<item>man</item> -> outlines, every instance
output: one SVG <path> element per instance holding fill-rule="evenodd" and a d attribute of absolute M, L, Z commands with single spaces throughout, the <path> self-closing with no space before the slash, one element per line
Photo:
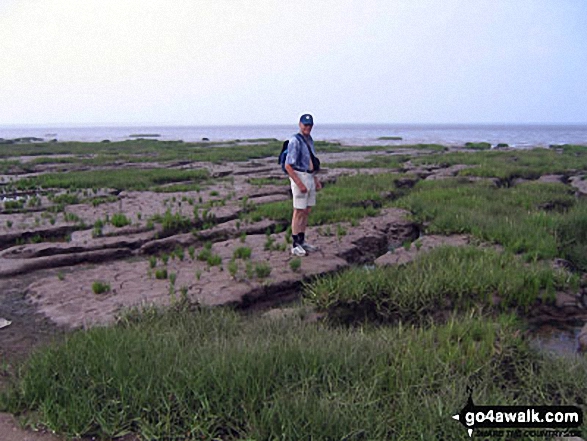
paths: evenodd
<path fill-rule="evenodd" d="M 316 191 L 322 188 L 314 170 L 309 149 L 316 157 L 313 140 L 310 134 L 313 127 L 313 115 L 305 114 L 300 117 L 299 127 L 301 138 L 294 136 L 289 140 L 288 151 L 285 161 L 285 169 L 289 176 L 293 195 L 292 240 L 293 238 L 291 253 L 296 256 L 304 256 L 309 251 L 317 251 L 317 247 L 305 242 L 305 232 L 311 207 L 316 204 Z"/>

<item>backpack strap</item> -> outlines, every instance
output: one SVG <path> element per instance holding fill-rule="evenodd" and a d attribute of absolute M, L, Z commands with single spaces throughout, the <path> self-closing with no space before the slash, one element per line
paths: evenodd
<path fill-rule="evenodd" d="M 312 151 L 311 150 L 310 146 L 304 137 L 299 133 L 298 133 L 294 136 L 302 142 L 307 146 L 309 150 L 311 155 L 313 155 Z"/>
<path fill-rule="evenodd" d="M 295 136 L 295 137 L 306 145 L 308 149 L 310 157 L 310 161 L 311 161 L 315 171 L 318 171 L 320 164 L 318 159 L 313 153 L 311 148 L 309 144 L 303 136 L 299 133 L 298 132 Z"/>

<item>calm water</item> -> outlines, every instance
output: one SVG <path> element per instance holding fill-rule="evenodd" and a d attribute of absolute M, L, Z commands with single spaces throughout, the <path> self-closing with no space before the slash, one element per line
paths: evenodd
<path fill-rule="evenodd" d="M 410 143 L 440 143 L 448 145 L 461 145 L 467 142 L 476 142 L 505 143 L 516 147 L 545 146 L 564 143 L 587 144 L 587 125 L 408 125 L 404 124 L 384 125 L 347 125 L 317 124 L 312 133 L 315 139 L 320 140 L 337 141 L 347 145 L 368 145 Z M 159 140 L 170 140 L 198 141 L 205 137 L 213 141 L 241 139 L 266 138 L 286 139 L 297 131 L 297 125 L 245 126 L 142 126 L 66 127 L 0 126 L 0 138 L 36 137 L 48 140 L 56 138 L 61 141 L 77 141 L 126 140 L 132 134 L 160 134 Z M 382 136 L 401 136 L 403 141 L 377 141 Z"/>

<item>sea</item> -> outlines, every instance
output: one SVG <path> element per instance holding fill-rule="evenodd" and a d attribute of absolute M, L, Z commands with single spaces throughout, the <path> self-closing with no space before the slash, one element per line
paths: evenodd
<path fill-rule="evenodd" d="M 429 143 L 437 143 L 452 146 L 462 145 L 468 142 L 487 142 L 495 146 L 500 143 L 507 144 L 512 147 L 525 148 L 537 146 L 547 147 L 554 144 L 587 144 L 587 124 L 561 125 L 543 125 L 435 124 L 316 124 L 311 134 L 315 140 L 333 141 L 346 145 L 383 145 Z M 132 139 L 140 135 L 156 135 L 149 138 L 161 140 L 182 140 L 186 142 L 201 141 L 205 138 L 213 142 L 233 140 L 243 140 L 264 138 L 289 139 L 297 130 L 297 125 L 246 125 L 186 126 L 71 126 L 0 126 L 0 138 L 9 139 L 27 137 L 41 138 L 47 141 L 55 139 L 62 141 L 82 141 L 93 142 L 105 140 L 118 141 Z M 401 140 L 381 140 L 380 137 L 401 137 Z"/>

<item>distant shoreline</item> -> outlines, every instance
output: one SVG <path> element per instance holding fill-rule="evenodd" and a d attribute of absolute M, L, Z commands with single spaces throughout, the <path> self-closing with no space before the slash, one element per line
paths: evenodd
<path fill-rule="evenodd" d="M 552 144 L 587 144 L 587 124 L 411 124 L 316 124 L 313 134 L 315 140 L 341 143 L 343 145 L 390 145 L 401 144 L 435 143 L 451 146 L 463 145 L 468 142 L 487 142 L 493 145 L 504 143 L 514 147 L 548 146 Z M 170 141 L 199 142 L 203 141 L 218 142 L 253 139 L 270 138 L 281 140 L 287 139 L 297 131 L 296 123 L 288 125 L 276 125 L 178 126 L 163 126 L 159 125 L 147 126 L 72 126 L 68 127 L 48 126 L 0 126 L 0 138 L 8 139 L 21 138 L 41 138 L 45 141 L 78 142 L 122 141 L 140 138 Z"/>

